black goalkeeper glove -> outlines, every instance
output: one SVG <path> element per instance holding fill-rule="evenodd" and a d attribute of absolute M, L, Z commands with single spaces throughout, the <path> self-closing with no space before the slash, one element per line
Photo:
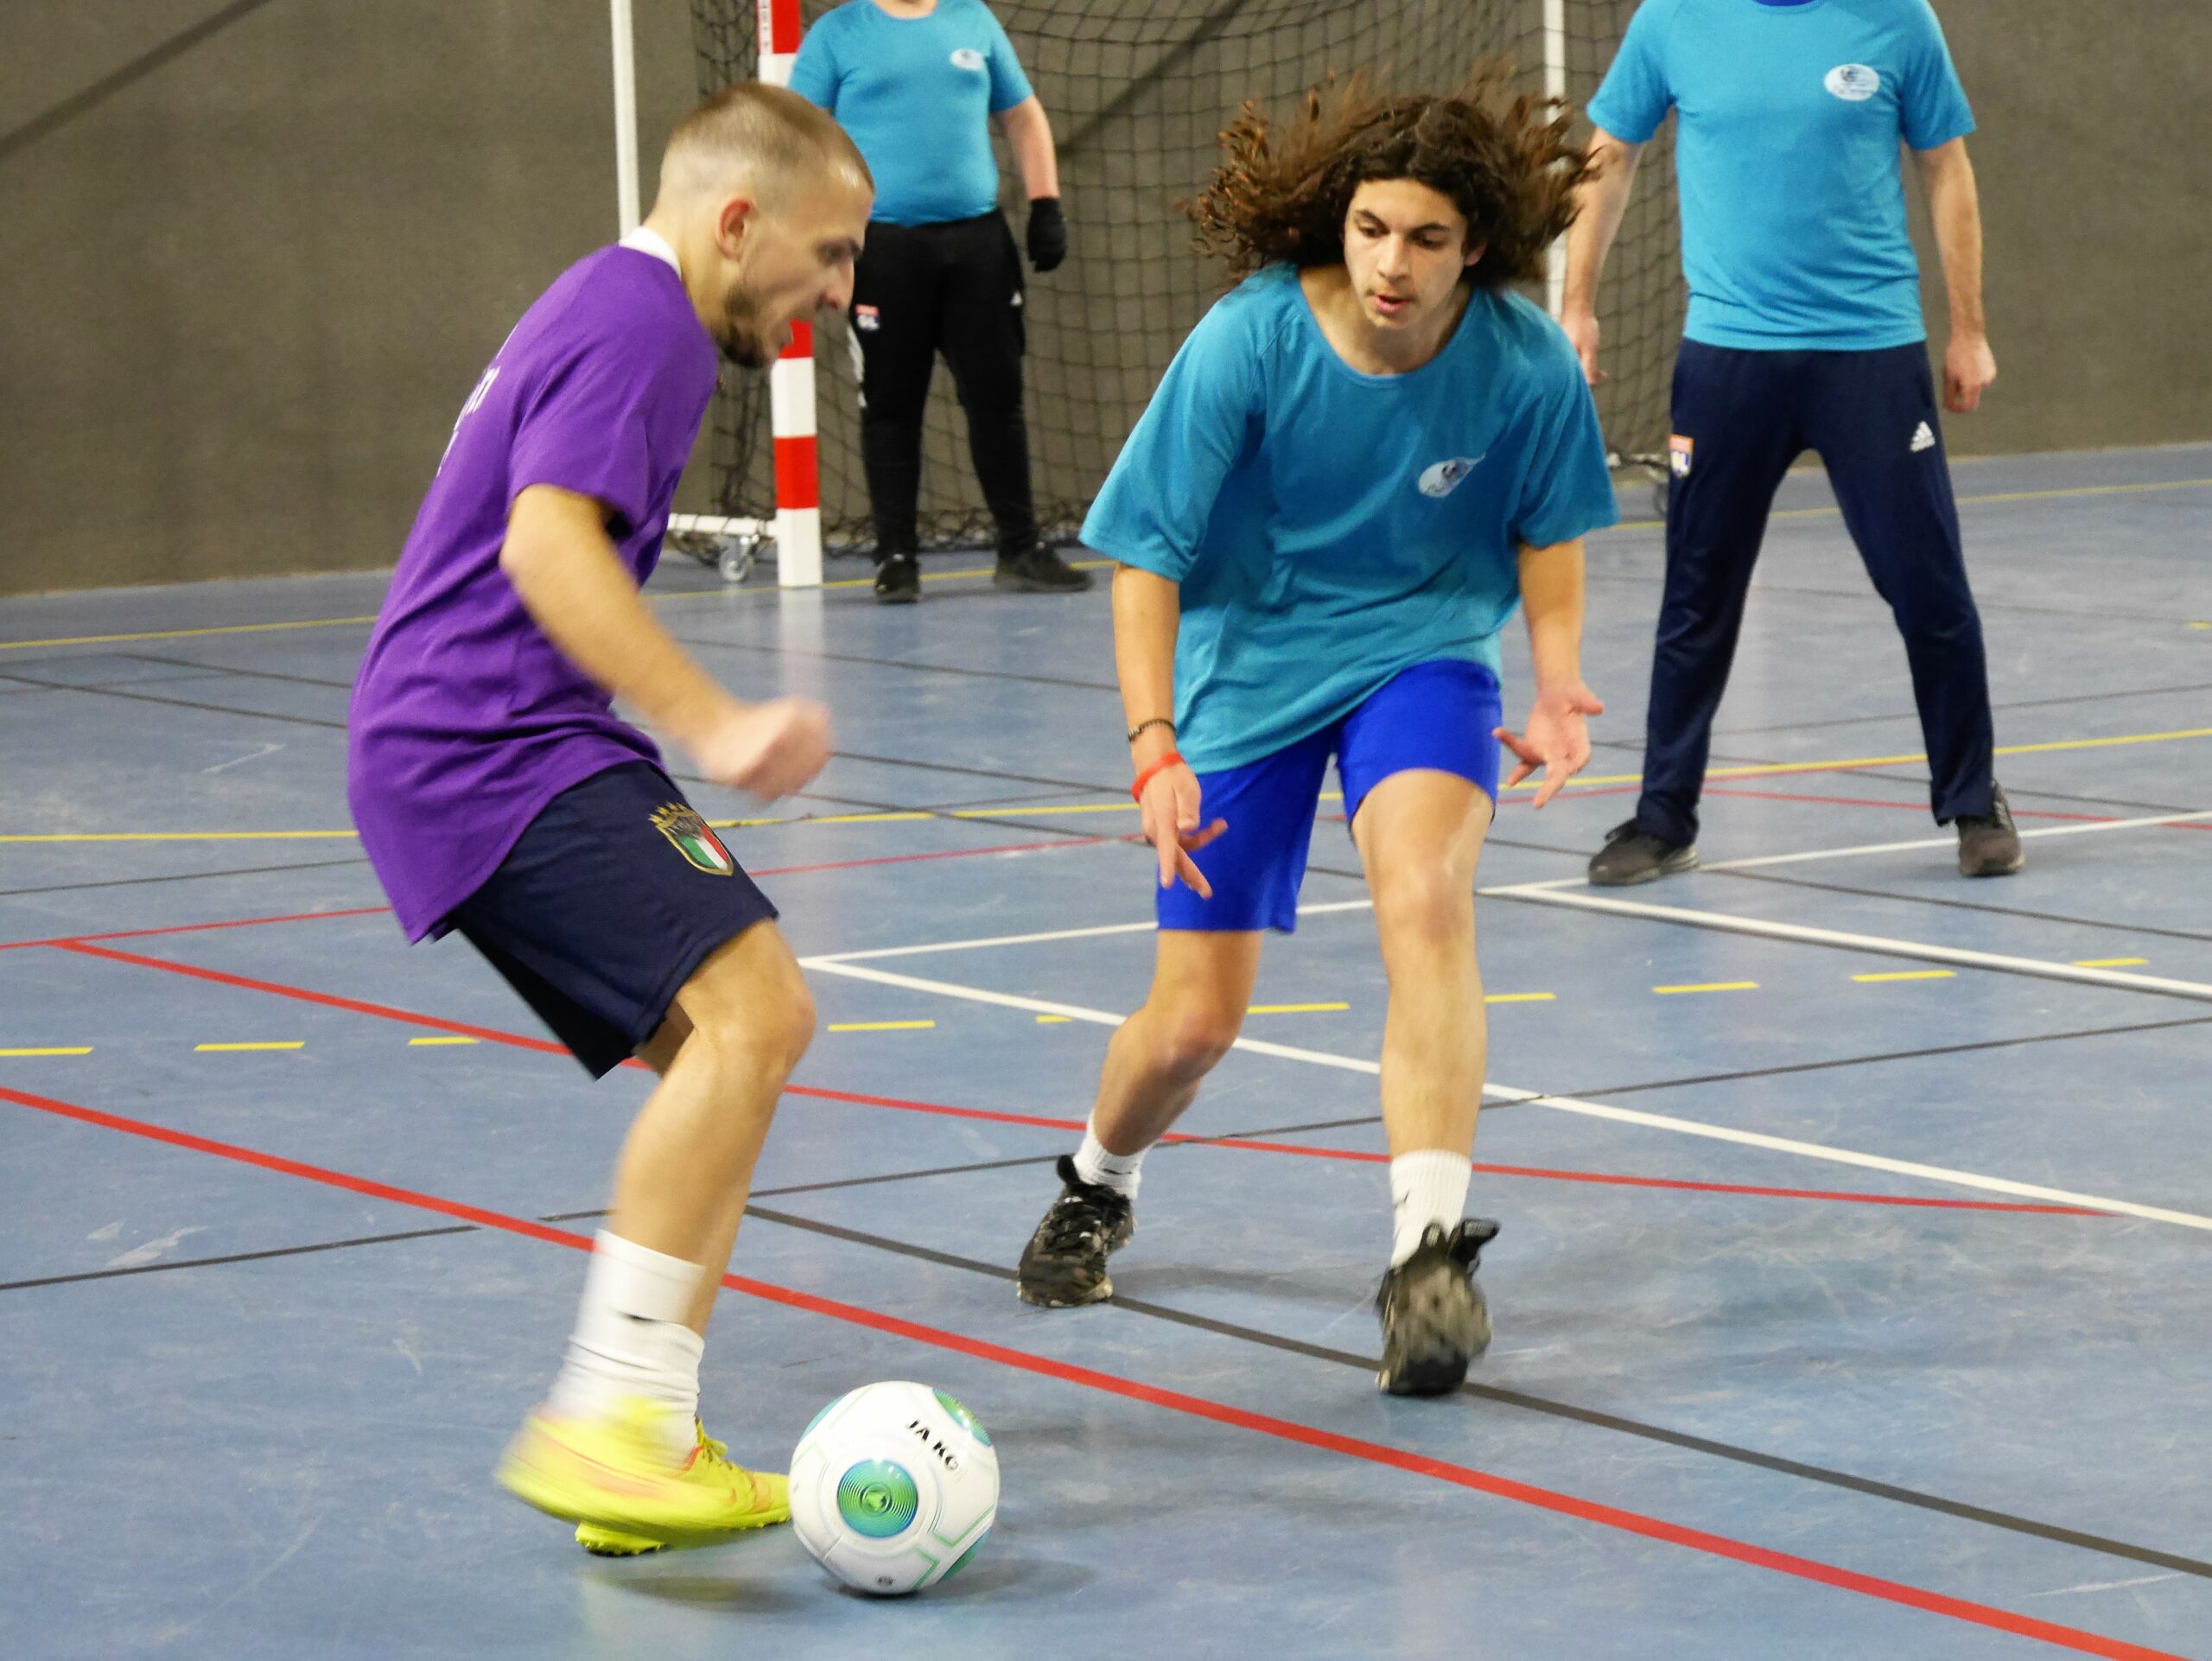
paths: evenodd
<path fill-rule="evenodd" d="M 1040 273 L 1050 272 L 1060 265 L 1066 257 L 1068 244 L 1066 224 L 1058 197 L 1041 197 L 1032 200 L 1027 227 L 1027 251 L 1035 270 Z"/>

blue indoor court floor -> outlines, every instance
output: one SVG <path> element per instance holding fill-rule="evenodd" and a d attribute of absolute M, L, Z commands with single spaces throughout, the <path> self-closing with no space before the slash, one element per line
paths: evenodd
<path fill-rule="evenodd" d="M 1271 943 L 1244 1040 L 1152 1163 L 1111 1305 L 1064 1313 L 1020 1305 L 1011 1268 L 1083 1121 L 1111 1025 L 1141 998 L 1151 959 L 1148 853 L 1134 846 L 1106 599 L 1001 595 L 969 556 L 938 558 L 921 607 L 878 608 L 850 562 L 823 591 L 730 590 L 675 557 L 652 585 L 664 619 L 734 688 L 828 701 L 844 749 L 805 797 L 768 808 L 694 786 L 806 959 L 823 1025 L 773 1131 L 706 1360 L 705 1422 L 743 1460 L 778 1467 L 820 1404 L 868 1379 L 919 1378 L 973 1407 L 1002 1452 L 1000 1526 L 961 1579 L 919 1600 L 880 1604 L 836 1591 L 786 1530 L 632 1562 L 595 1561 L 491 1483 L 490 1465 L 557 1360 L 612 1158 L 645 1076 L 590 1083 L 464 944 L 405 948 L 346 824 L 342 720 L 383 576 L 315 577 L 0 601 L 0 1658 L 374 1658 L 1229 1657 L 1738 1661 L 2212 1654 L 2212 447 L 1961 461 L 1955 470 L 1989 647 L 2002 776 L 2029 842 L 2023 875 L 1969 884 L 1930 818 L 1902 649 L 1812 471 L 1786 486 L 1718 730 L 1700 871 L 1623 894 L 1583 885 L 1586 856 L 1632 805 L 1661 552 L 1643 490 L 1592 547 L 1586 678 L 1609 703 L 1587 777 L 1540 814 L 1510 792 L 1483 860 L 1478 906 L 1495 1075 L 1470 1208 L 1503 1223 L 1483 1269 L 1498 1336 L 1460 1396 L 1427 1403 L 1378 1396 L 1372 1294 L 1389 1237 L 1376 1083 L 1386 989 L 1342 824 L 1319 825 L 1300 930 Z M 1526 714 L 1525 646 L 1508 633 L 1508 718 Z"/>

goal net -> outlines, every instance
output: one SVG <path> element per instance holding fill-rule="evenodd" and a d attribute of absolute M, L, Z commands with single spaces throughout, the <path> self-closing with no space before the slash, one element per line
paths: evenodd
<path fill-rule="evenodd" d="M 1397 90 L 1448 90 L 1484 54 L 1510 57 L 1533 91 L 1561 90 L 1580 111 L 1609 66 L 1636 0 L 990 0 L 1052 121 L 1072 251 L 1057 271 L 1027 277 L 1027 410 L 1039 522 L 1048 538 L 1068 541 L 1182 338 L 1227 285 L 1223 266 L 1192 251 L 1192 227 L 1174 207 L 1202 187 L 1220 155 L 1215 140 L 1246 99 L 1276 111 L 1330 74 L 1366 68 Z M 1610 446 L 1625 460 L 1663 449 L 1669 372 L 1682 309 L 1669 128 L 1650 144 L 1599 296 L 1609 380 L 1596 394 Z M 844 321 L 831 318 L 815 332 L 823 544 L 830 552 L 866 550 L 873 540 L 861 461 L 855 355 Z M 775 506 L 766 373 L 727 370 L 714 419 L 715 511 L 735 518 L 771 518 Z M 962 415 L 941 364 L 926 420 L 921 525 L 927 546 L 988 545 L 995 539 L 967 459 Z M 758 63 L 757 0 L 693 0 L 694 31 L 702 92 L 753 76 Z M 1002 194 L 1020 237 L 1024 199 L 1001 144 Z M 803 0 L 807 25 L 829 9 L 826 0 Z"/>

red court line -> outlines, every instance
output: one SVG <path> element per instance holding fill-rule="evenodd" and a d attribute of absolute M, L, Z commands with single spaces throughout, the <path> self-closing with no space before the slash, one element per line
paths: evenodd
<path fill-rule="evenodd" d="M 58 943 L 58 949 L 279 996 L 546 1053 L 568 1054 L 560 1043 L 223 971 L 78 941 Z M 1773 1187 L 1476 1162 L 1473 1169 L 1489 1174 L 1621 1186 L 1953 1210 L 2021 1212 L 2089 1216 L 2109 1215 L 2081 1207 L 1935 1197 L 1900 1197 L 1863 1193 Z M 1082 1132 L 1084 1121 L 862 1094 L 789 1084 L 787 1094 L 924 1114 Z M 1363 1162 L 1387 1161 L 1388 1155 L 1306 1145 L 1170 1133 L 1163 1140 Z M 634 1058 L 625 1066 L 642 1067 Z"/>
<path fill-rule="evenodd" d="M 722 1284 L 742 1294 L 944 1350 L 1269 1437 L 1424 1477 L 1649 1539 L 2114 1661 L 2186 1661 L 2181 1657 L 1682 1525 L 1432 1457 L 1002 1346 L 829 1298 L 731 1274 Z M 473 1223 L 482 1227 L 588 1251 L 592 1243 L 582 1235 L 517 1217 L 60 1100 L 0 1087 L 0 1098 L 35 1111 Z"/>

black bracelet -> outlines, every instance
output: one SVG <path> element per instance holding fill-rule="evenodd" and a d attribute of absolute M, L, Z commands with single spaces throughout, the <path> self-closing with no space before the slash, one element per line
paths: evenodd
<path fill-rule="evenodd" d="M 1128 730 L 1126 735 L 1128 742 L 1134 744 L 1143 733 L 1154 727 L 1164 727 L 1173 734 L 1175 730 L 1174 723 L 1171 719 L 1164 717 L 1154 717 L 1141 722 Z"/>

